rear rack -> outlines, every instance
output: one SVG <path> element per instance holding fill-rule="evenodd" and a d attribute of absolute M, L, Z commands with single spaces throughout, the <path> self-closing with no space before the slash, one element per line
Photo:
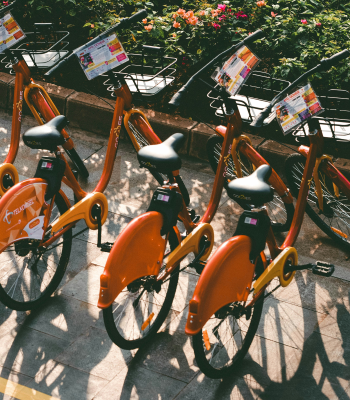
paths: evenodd
<path fill-rule="evenodd" d="M 164 49 L 159 47 L 149 46 L 143 45 L 141 54 L 129 53 L 127 54 L 129 59 L 128 63 L 124 64 L 118 68 L 114 69 L 113 72 L 116 76 L 123 76 L 131 92 L 139 94 L 141 96 L 145 96 L 149 97 L 158 95 L 158 94 L 175 80 L 174 74 L 177 69 L 172 66 L 176 63 L 177 59 L 173 57 L 164 56 Z M 114 96 L 115 98 L 113 86 L 108 78 L 104 83 L 113 98 Z M 152 54 L 144 54 L 147 52 L 157 53 L 157 55 Z"/>
<path fill-rule="evenodd" d="M 25 32 L 26 37 L 25 41 L 22 42 L 16 47 L 8 49 L 12 54 L 18 57 L 22 56 L 30 69 L 50 69 L 65 57 L 70 51 L 66 49 L 69 44 L 66 40 L 69 35 L 69 31 L 55 31 L 52 23 L 36 23 L 34 26 L 34 32 Z M 5 64 L 5 68 L 10 69 L 10 74 L 15 74 L 12 68 L 12 65 L 7 56 L 2 58 L 1 63 Z"/>

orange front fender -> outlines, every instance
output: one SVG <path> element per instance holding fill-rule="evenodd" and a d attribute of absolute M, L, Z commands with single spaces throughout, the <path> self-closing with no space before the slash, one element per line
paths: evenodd
<path fill-rule="evenodd" d="M 230 303 L 237 301 L 246 301 L 251 287 L 255 266 L 250 262 L 249 257 L 252 243 L 250 237 L 241 235 L 233 237 L 228 240 L 219 247 L 209 261 L 199 279 L 192 298 L 189 304 L 189 313 L 185 329 L 185 333 L 189 335 L 196 335 L 212 315 L 222 307 Z"/>
<path fill-rule="evenodd" d="M 160 234 L 163 223 L 163 216 L 157 212 L 147 212 L 131 221 L 118 237 L 112 248 L 103 273 L 100 278 L 100 292 L 98 304 L 99 308 L 108 308 L 125 287 L 136 279 L 149 275 L 158 275 L 162 262 L 166 245 L 166 241 Z"/>

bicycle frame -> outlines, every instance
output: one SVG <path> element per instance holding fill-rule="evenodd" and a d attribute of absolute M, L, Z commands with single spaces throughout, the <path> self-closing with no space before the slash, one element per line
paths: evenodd
<path fill-rule="evenodd" d="M 125 125 L 127 128 L 127 123 L 131 117 L 134 123 L 151 143 L 155 144 L 160 142 L 160 140 L 153 131 L 146 117 L 142 112 L 132 109 L 132 95 L 126 83 L 122 83 L 119 87 L 115 88 L 114 92 L 116 96 L 116 100 L 105 161 L 102 173 L 100 179 L 92 193 L 86 193 L 80 186 L 64 156 L 59 152 L 59 148 L 56 149 L 56 153 L 66 164 L 64 175 L 62 182 L 72 189 L 76 197 L 79 201 L 66 212 L 62 215 L 50 225 L 52 236 L 40 245 L 47 247 L 54 242 L 76 223 L 79 219 L 84 219 L 87 225 L 91 229 L 98 229 L 98 223 L 92 212 L 93 208 L 97 205 L 101 208 L 101 224 L 105 223 L 108 213 L 108 205 L 107 200 L 103 193 L 107 186 L 113 171 L 114 162 L 118 148 L 121 129 L 124 115 L 128 116 Z M 47 116 L 55 116 L 49 105 L 51 101 L 46 95 L 41 93 L 41 86 L 31 83 L 27 86 L 32 92 L 29 103 L 33 108 L 33 104 L 39 108 L 45 110 L 44 119 Z M 29 71 L 24 61 L 19 63 L 20 70 L 15 70 L 19 77 L 14 99 L 21 99 L 23 95 L 23 73 L 25 70 Z M 0 211 L 5 207 L 6 209 L 18 209 L 9 199 L 15 196 L 21 186 L 16 185 L 10 189 L 9 196 L 6 197 L 6 204 L 0 200 Z M 16 113 L 14 113 L 14 119 L 20 123 L 21 117 L 19 108 L 16 108 Z M 40 202 L 41 208 L 45 207 L 45 202 L 43 197 Z M 32 185 L 41 179 L 34 179 L 30 180 Z M 20 228 L 24 224 L 25 218 L 23 218 L 21 226 L 17 226 L 16 229 Z M 12 235 L 12 242 L 17 240 L 16 235 Z M 16 123 L 13 128 L 14 133 L 18 127 Z M 15 150 L 16 142 L 13 146 L 13 150 Z M 131 131 L 131 137 L 134 137 Z"/>
<path fill-rule="evenodd" d="M 322 158 L 323 142 L 322 132 L 318 120 L 310 120 L 309 125 L 309 131 L 310 147 L 301 146 L 300 152 L 307 157 L 293 219 L 290 229 L 282 245 L 278 247 L 271 227 L 266 240 L 272 260 L 270 265 L 265 265 L 265 270 L 254 283 L 254 298 L 246 307 L 251 307 L 264 292 L 265 287 L 275 277 L 279 278 L 281 286 L 285 287 L 292 281 L 295 272 L 285 273 L 285 268 L 288 264 L 297 265 L 298 261 L 297 252 L 293 247 L 300 231 L 307 202 L 308 194 L 317 159 L 323 161 L 318 163 L 318 167 L 330 176 L 333 182 L 350 197 L 350 184 L 346 179 L 334 166 L 326 156 Z M 249 293 L 252 283 L 250 271 L 247 267 L 242 272 L 241 263 L 242 255 L 238 248 L 249 239 L 245 236 L 236 236 L 234 241 L 230 240 L 219 247 L 218 251 L 221 255 L 221 261 L 214 255 L 208 263 L 199 280 L 189 306 L 189 314 L 185 330 L 186 334 L 193 335 L 198 333 L 211 315 L 224 305 L 243 300 L 237 289 L 233 291 L 225 283 L 229 279 L 225 274 L 225 268 L 229 270 L 230 282 L 241 288 L 245 286 Z M 230 257 L 231 261 L 229 269 L 223 263 L 224 257 Z M 245 249 L 245 258 L 249 257 L 249 249 Z M 230 241 L 235 242 L 227 249 L 223 246 L 229 246 Z M 220 288 L 220 297 L 216 294 Z M 222 303 L 221 299 L 225 299 L 226 303 Z M 208 285 L 209 280 L 211 284 L 209 289 Z M 215 275 L 216 280 L 212 281 Z"/>
<path fill-rule="evenodd" d="M 188 235 L 182 241 L 178 247 L 172 251 L 168 257 L 162 261 L 167 265 L 165 273 L 158 277 L 158 280 L 164 281 L 186 256 L 192 252 L 197 256 L 200 251 L 200 242 L 204 236 L 210 241 L 210 245 L 199 260 L 203 262 L 210 256 L 214 242 L 214 232 L 210 224 L 218 208 L 224 186 L 225 176 L 229 158 L 233 152 L 232 148 L 235 141 L 239 146 L 240 151 L 244 151 L 248 158 L 257 166 L 268 163 L 249 145 L 245 136 L 241 134 L 242 120 L 236 102 L 231 103 L 231 110 L 227 115 L 227 128 L 223 136 L 224 140 L 211 195 L 206 211 L 198 223 L 193 223 L 184 202 L 183 207 L 178 216 L 185 226 Z M 113 247 L 104 271 L 101 277 L 101 290 L 98 304 L 99 308 L 107 308 L 114 300 L 126 285 L 136 279 L 135 272 L 132 268 L 128 268 L 126 263 L 118 263 L 118 272 L 115 267 L 115 257 L 118 257 L 121 246 L 118 238 Z M 281 197 L 287 197 L 286 202 L 293 203 L 293 198 L 274 170 L 269 180 Z M 144 275 L 158 275 L 161 265 L 157 263 L 158 259 L 155 255 L 152 260 L 153 263 L 148 264 L 148 270 L 144 270 Z M 147 223 L 142 226 L 144 216 L 136 217 L 138 229 L 142 229 L 145 238 L 149 237 Z M 132 241 L 134 234 L 132 230 L 125 230 L 120 237 L 124 240 Z M 163 187 L 181 192 L 176 184 L 169 183 L 169 185 Z M 136 264 L 137 252 L 129 257 L 129 263 Z M 160 241 L 161 237 L 159 231 L 151 237 L 155 240 Z M 218 127 L 218 131 L 224 132 L 222 128 Z"/>

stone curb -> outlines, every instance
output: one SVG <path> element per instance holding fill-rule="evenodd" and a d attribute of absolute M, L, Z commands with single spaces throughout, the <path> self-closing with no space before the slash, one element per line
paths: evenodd
<path fill-rule="evenodd" d="M 72 127 L 76 127 L 108 137 L 113 116 L 114 99 L 106 99 L 102 100 L 96 96 L 76 91 L 49 83 L 36 81 L 45 88 L 52 98 L 60 113 L 66 115 Z M 141 107 L 160 139 L 164 140 L 174 133 L 181 132 L 186 136 L 186 142 L 180 153 L 202 160 L 208 161 L 206 154 L 206 141 L 214 132 L 215 125 L 208 125 L 178 116 L 173 116 L 168 114 L 147 109 Z M 284 159 L 290 154 L 297 151 L 297 146 L 289 146 L 291 149 L 271 140 L 264 141 L 261 137 L 247 133 L 253 144 L 278 173 L 284 173 Z M 10 112 L 12 108 L 15 76 L 0 72 L 0 107 Z M 339 158 L 335 163 L 336 167 L 346 176 L 350 176 L 350 160 Z M 30 115 L 31 113 L 26 103 L 23 109 L 24 114 Z"/>

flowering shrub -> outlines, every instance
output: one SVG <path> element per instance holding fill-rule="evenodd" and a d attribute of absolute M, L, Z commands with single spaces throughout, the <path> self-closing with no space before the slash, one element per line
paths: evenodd
<path fill-rule="evenodd" d="M 247 0 L 243 2 L 239 0 L 114 0 L 29 0 L 23 7 L 24 20 L 43 21 L 53 20 L 63 27 L 76 30 L 80 44 L 108 27 L 141 8 L 148 8 L 148 18 L 121 35 L 125 48 L 131 51 L 140 44 L 160 45 L 165 47 L 166 54 L 179 56 L 180 64 L 191 65 L 213 56 L 258 29 L 264 29 L 265 38 L 257 42 L 256 49 L 263 61 L 260 66 L 278 77 L 291 80 L 307 69 L 313 66 L 324 57 L 328 57 L 346 48 L 350 48 L 350 3 L 336 0 Z M 349 59 L 331 69 L 330 73 L 316 75 L 316 79 L 328 80 L 332 85 L 348 85 L 350 68 Z"/>

